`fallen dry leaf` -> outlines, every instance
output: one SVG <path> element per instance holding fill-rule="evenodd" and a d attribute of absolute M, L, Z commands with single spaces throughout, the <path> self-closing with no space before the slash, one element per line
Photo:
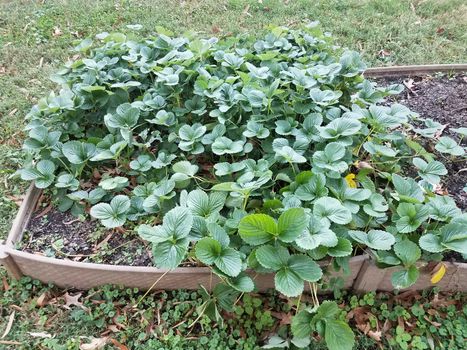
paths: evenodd
<path fill-rule="evenodd" d="M 15 311 L 14 311 L 10 314 L 7 325 L 3 334 L 1 338 L 2 339 L 4 339 L 9 333 L 13 325 L 15 315 Z"/>
<path fill-rule="evenodd" d="M 371 331 L 368 331 L 367 335 L 376 341 L 379 342 L 381 341 L 382 332 L 380 331 L 375 331 L 369 330 Z"/>
<path fill-rule="evenodd" d="M 47 292 L 42 293 L 38 298 L 37 301 L 37 305 L 40 307 L 42 307 L 46 305 L 47 303 Z"/>
<path fill-rule="evenodd" d="M 55 26 L 52 34 L 55 37 L 61 36 L 63 33 L 59 27 L 57 26 Z"/>
<path fill-rule="evenodd" d="M 430 320 L 428 316 L 427 317 L 425 314 L 424 319 L 434 326 L 438 328 L 441 327 L 442 324 L 435 321 Z"/>
<path fill-rule="evenodd" d="M 446 267 L 444 263 L 441 262 L 433 269 L 432 274 L 431 280 L 430 280 L 432 284 L 435 284 L 441 281 L 444 276 L 446 272 Z"/>
<path fill-rule="evenodd" d="M 4 291 L 8 291 L 10 288 L 10 287 L 6 278 L 7 277 L 3 277 L 2 280 L 3 285 L 3 289 Z"/>
<path fill-rule="evenodd" d="M 50 338 L 54 337 L 50 334 L 45 332 L 29 332 L 27 333 L 33 337 L 38 338 Z"/>
<path fill-rule="evenodd" d="M 121 350 L 128 350 L 128 347 L 122 344 L 116 340 L 112 338 L 111 337 L 110 341 Z"/>
<path fill-rule="evenodd" d="M 78 294 L 71 296 L 67 291 L 64 295 L 65 303 L 66 304 L 62 306 L 67 309 L 71 309 L 70 306 L 77 306 L 83 309 L 83 310 L 87 310 L 87 309 L 79 300 L 80 297 L 81 299 L 82 293 L 76 293 Z"/>
<path fill-rule="evenodd" d="M 91 341 L 88 343 L 84 343 L 79 346 L 80 350 L 98 350 L 104 348 L 108 341 L 108 338 L 106 337 L 102 337 L 104 338 L 91 338 Z"/>
<path fill-rule="evenodd" d="M 381 58 L 385 58 L 391 56 L 391 53 L 388 51 L 383 49 L 378 52 L 378 56 Z"/>

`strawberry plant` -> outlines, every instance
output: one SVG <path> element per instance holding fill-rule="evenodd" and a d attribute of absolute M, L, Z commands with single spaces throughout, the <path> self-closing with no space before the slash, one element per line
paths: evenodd
<path fill-rule="evenodd" d="M 372 255 L 380 267 L 401 266 L 392 279 L 395 288 L 404 288 L 414 284 L 419 274 L 417 261 L 422 260 L 441 260 L 443 252 L 450 251 L 467 254 L 467 218 L 450 197 L 437 195 L 437 189 L 447 171 L 443 164 L 420 145 L 417 134 L 430 141 L 437 129 L 432 120 L 427 129 L 413 128 L 411 121 L 419 117 L 401 104 L 383 105 L 385 97 L 401 92 L 401 86 L 379 87 L 362 76 L 365 66 L 358 53 L 344 50 L 333 45 L 331 38 L 314 25 L 298 30 L 274 28 L 262 39 L 241 36 L 222 39 L 200 39 L 195 36 L 173 37 L 164 32 L 143 39 L 117 34 L 99 33 L 96 46 L 88 39 L 76 48 L 80 55 L 52 77 L 60 88 L 38 102 L 27 116 L 29 137 L 23 145 L 30 157 L 20 173 L 24 180 L 34 181 L 37 187 L 47 189 L 59 209 L 81 216 L 90 215 L 109 228 L 124 226 L 152 244 L 156 267 L 172 269 L 188 263 L 209 266 L 232 293 L 252 292 L 255 286 L 249 270 L 259 273 L 274 273 L 276 290 L 289 297 L 297 297 L 308 287 L 314 291 L 324 274 L 316 261 L 329 259 L 334 267 L 348 269 L 348 261 L 353 254 L 365 251 Z M 298 332 L 298 340 L 312 328 L 324 335 L 330 349 L 348 349 L 352 344 L 350 332 L 334 315 L 336 306 L 323 303 L 319 308 L 298 313 L 307 322 Z M 437 151 L 455 156 L 465 156 L 465 149 L 452 139 L 442 137 L 435 147 Z M 322 315 L 324 307 L 334 310 L 332 315 Z"/>

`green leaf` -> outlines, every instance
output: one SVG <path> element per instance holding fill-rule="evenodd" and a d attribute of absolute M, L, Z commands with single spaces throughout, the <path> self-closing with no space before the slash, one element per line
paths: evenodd
<path fill-rule="evenodd" d="M 360 231 L 347 231 L 350 237 L 357 242 L 365 245 L 372 249 L 379 250 L 390 250 L 392 246 L 395 242 L 395 237 L 390 233 L 385 231 L 379 230 L 371 230 L 367 233 Z"/>
<path fill-rule="evenodd" d="M 431 253 L 439 253 L 445 250 L 446 249 L 441 243 L 440 237 L 437 236 L 431 233 L 427 233 L 429 234 L 422 235 L 419 240 L 419 245 L 422 249 Z"/>
<path fill-rule="evenodd" d="M 307 201 L 311 201 L 317 198 L 324 197 L 328 195 L 328 190 L 325 185 L 326 183 L 326 177 L 322 174 L 313 174 L 309 181 L 301 185 L 296 189 L 295 194 L 300 200 Z"/>
<path fill-rule="evenodd" d="M 314 315 L 308 310 L 302 310 L 292 318 L 291 329 L 293 336 L 299 338 L 305 338 L 310 336 L 313 331 L 311 324 L 312 319 Z"/>
<path fill-rule="evenodd" d="M 176 163 L 172 166 L 172 169 L 175 174 L 176 173 L 186 175 L 186 178 L 192 177 L 198 172 L 199 168 L 198 166 L 193 164 L 188 161 L 180 161 Z"/>
<path fill-rule="evenodd" d="M 321 245 L 328 247 L 332 247 L 337 245 L 338 241 L 337 237 L 335 233 L 329 229 L 329 222 L 326 220 L 320 220 L 315 217 L 311 215 L 306 229 L 302 233 L 296 240 L 295 243 L 301 248 L 307 250 L 311 250 L 316 248 Z"/>
<path fill-rule="evenodd" d="M 391 280 L 392 284 L 395 289 L 400 289 L 407 288 L 413 285 L 417 280 L 419 276 L 419 270 L 414 266 L 412 265 L 402 270 L 394 272 L 392 275 Z"/>
<path fill-rule="evenodd" d="M 220 255 L 222 251 L 222 247 L 220 243 L 214 239 L 206 237 L 202 239 L 196 243 L 195 250 L 196 258 L 200 260 L 203 263 L 207 265 L 212 265 Z"/>
<path fill-rule="evenodd" d="M 86 162 L 92 158 L 97 152 L 96 147 L 94 144 L 76 141 L 69 141 L 64 143 L 62 147 L 62 152 L 69 162 L 73 164 L 81 164 Z"/>
<path fill-rule="evenodd" d="M 410 178 L 409 179 L 405 179 L 400 176 L 396 174 L 393 174 L 392 179 L 395 189 L 401 200 L 413 203 L 419 203 L 423 202 L 424 198 L 423 190 L 421 188 L 416 182 L 416 181 Z"/>
<path fill-rule="evenodd" d="M 332 320 L 336 319 L 341 311 L 336 302 L 334 301 L 324 300 L 320 305 L 316 311 L 316 315 L 314 316 L 313 321 L 324 320 L 322 321 Z"/>
<path fill-rule="evenodd" d="M 307 159 L 299 153 L 289 146 L 282 146 L 284 147 L 276 148 L 275 150 L 276 156 L 280 158 L 278 159 L 283 159 L 283 162 L 294 163 L 306 163 Z"/>
<path fill-rule="evenodd" d="M 326 344 L 329 350 L 352 350 L 355 342 L 355 337 L 351 329 L 348 324 L 340 320 L 327 320 L 325 326 L 325 336 L 324 334 Z"/>
<path fill-rule="evenodd" d="M 217 213 L 223 208 L 226 198 L 225 194 L 218 192 L 214 192 L 209 195 L 205 192 L 201 190 L 194 190 L 189 193 L 187 199 L 187 205 L 193 215 L 195 215 L 207 218 L 208 217 L 215 213 Z"/>
<path fill-rule="evenodd" d="M 348 239 L 340 237 L 339 236 L 337 245 L 333 247 L 328 248 L 328 253 L 330 256 L 337 257 L 342 257 L 349 256 L 352 252 L 353 248 L 351 243 Z"/>
<path fill-rule="evenodd" d="M 122 226 L 126 221 L 126 214 L 131 204 L 130 200 L 127 196 L 123 195 L 117 195 L 111 200 L 110 204 L 106 203 L 100 203 L 93 206 L 90 211 L 91 216 L 101 220 L 103 225 L 108 228 L 113 228 Z"/>
<path fill-rule="evenodd" d="M 103 189 L 108 191 L 113 190 L 117 190 L 121 189 L 125 187 L 129 184 L 129 180 L 125 177 L 118 176 L 116 177 L 104 179 L 99 182 L 99 186 Z"/>
<path fill-rule="evenodd" d="M 66 188 L 73 191 L 73 190 L 77 190 L 79 187 L 79 182 L 73 175 L 69 174 L 63 174 L 58 177 L 56 182 L 55 185 L 57 188 Z"/>
<path fill-rule="evenodd" d="M 239 252 L 231 248 L 222 248 L 222 249 L 218 257 L 216 258 L 215 263 L 216 267 L 220 269 L 225 274 L 232 277 L 236 277 L 241 271 L 242 265 L 242 261 Z"/>
<path fill-rule="evenodd" d="M 131 169 L 136 170 L 141 172 L 145 172 L 149 171 L 152 167 L 153 159 L 150 155 L 143 154 L 138 156 L 137 159 L 132 160 L 129 165 Z"/>
<path fill-rule="evenodd" d="M 356 119 L 348 118 L 345 117 L 341 118 L 337 118 L 333 120 L 327 125 L 324 127 L 318 127 L 319 132 L 321 137 L 325 139 L 336 139 L 343 136 L 348 136 L 357 134 L 360 130 L 362 125 L 360 121 Z"/>
<path fill-rule="evenodd" d="M 217 138 L 211 146 L 212 148 L 212 152 L 217 155 L 232 154 L 240 153 L 244 151 L 243 150 L 244 142 L 240 140 L 241 141 L 233 141 L 230 139 L 226 137 L 222 136 L 222 137 Z"/>
<path fill-rule="evenodd" d="M 352 216 L 350 210 L 343 206 L 340 201 L 334 198 L 330 197 L 320 197 L 314 204 L 313 210 L 313 214 L 319 219 L 323 218 L 331 221 L 337 224 L 345 225 L 352 221 Z"/>
<path fill-rule="evenodd" d="M 303 292 L 304 288 L 304 283 L 303 279 L 286 267 L 285 267 L 276 272 L 275 277 L 275 286 L 278 291 L 288 297 L 294 297 L 298 296 Z"/>
<path fill-rule="evenodd" d="M 306 227 L 309 221 L 306 214 L 302 208 L 292 208 L 287 210 L 281 214 L 278 220 L 278 238 L 282 241 L 288 243 L 293 242 L 303 231 Z"/>
<path fill-rule="evenodd" d="M 130 103 L 125 103 L 118 106 L 115 114 L 107 114 L 104 118 L 105 122 L 108 127 L 120 129 L 125 129 L 130 130 L 137 125 L 140 114 L 139 108 L 132 107 Z"/>
<path fill-rule="evenodd" d="M 170 235 L 177 238 L 177 239 L 187 237 L 189 234 L 193 224 L 193 217 L 188 209 L 180 207 L 176 207 L 167 212 L 163 219 L 163 227 L 168 233 Z"/>
<path fill-rule="evenodd" d="M 311 282 L 317 282 L 322 276 L 322 271 L 318 264 L 309 257 L 305 255 L 292 255 L 289 260 L 288 265 L 289 269 L 299 276 L 303 280 Z"/>
<path fill-rule="evenodd" d="M 455 140 L 449 137 L 445 136 L 439 138 L 438 143 L 435 145 L 435 149 L 442 153 L 446 153 L 455 156 L 463 156 L 465 153 L 463 147 L 459 146 Z"/>
<path fill-rule="evenodd" d="M 37 163 L 35 168 L 26 168 L 21 170 L 21 179 L 28 181 L 35 181 L 35 186 L 38 188 L 46 188 L 50 186 L 53 182 L 55 178 L 54 171 L 55 173 L 55 166 L 53 162 L 49 160 L 42 160 Z"/>
<path fill-rule="evenodd" d="M 394 251 L 397 256 L 402 262 L 404 266 L 408 266 L 412 265 L 421 258 L 421 251 L 417 244 L 407 239 L 398 242 L 394 246 Z"/>
<path fill-rule="evenodd" d="M 458 252 L 462 254 L 467 254 L 467 232 L 465 224 L 453 222 L 442 227 L 440 231 L 441 235 L 441 244 L 445 247 L 451 250 Z"/>
<path fill-rule="evenodd" d="M 177 267 L 184 259 L 186 255 L 189 243 L 189 239 L 185 237 L 171 241 L 167 241 L 157 244 L 153 246 L 153 255 L 155 262 L 156 266 L 160 268 L 173 269 Z"/>
<path fill-rule="evenodd" d="M 145 240 L 146 240 L 153 243 L 159 243 L 164 242 L 168 240 L 172 237 L 163 227 L 164 226 L 152 226 L 145 224 L 141 224 L 137 229 L 138 235 Z"/>
<path fill-rule="evenodd" d="M 396 156 L 398 152 L 389 147 L 382 145 L 376 144 L 373 142 L 365 142 L 363 145 L 364 149 L 369 153 L 373 155 L 380 155 L 392 158 Z"/>
<path fill-rule="evenodd" d="M 247 275 L 243 272 L 244 273 L 241 273 L 236 277 L 231 278 L 227 279 L 227 283 L 233 288 L 238 291 L 244 293 L 248 293 L 253 291 L 255 287 L 254 283 L 251 277 Z"/>
<path fill-rule="evenodd" d="M 431 183 L 436 184 L 440 183 L 440 176 L 447 174 L 447 170 L 444 165 L 440 162 L 434 160 L 428 163 L 423 160 L 424 159 L 418 158 L 414 158 L 413 163 L 419 170 L 419 175 L 425 180 Z"/>
<path fill-rule="evenodd" d="M 346 162 L 341 159 L 344 158 L 346 152 L 344 147 L 341 143 L 333 142 L 326 145 L 324 151 L 318 151 L 314 152 L 313 157 L 313 165 L 319 168 L 325 169 L 331 171 L 335 171 L 341 173 L 347 170 L 348 166 Z"/>
<path fill-rule="evenodd" d="M 276 271 L 285 266 L 287 266 L 290 256 L 290 255 L 286 247 L 281 246 L 277 246 L 265 245 L 260 247 L 256 251 L 256 258 L 261 265 L 266 268 Z"/>
<path fill-rule="evenodd" d="M 268 242 L 274 238 L 278 233 L 278 229 L 277 224 L 273 218 L 267 215 L 263 214 L 253 214 L 243 217 L 239 224 L 238 230 L 241 238 L 247 243 L 251 245 L 260 245 Z"/>

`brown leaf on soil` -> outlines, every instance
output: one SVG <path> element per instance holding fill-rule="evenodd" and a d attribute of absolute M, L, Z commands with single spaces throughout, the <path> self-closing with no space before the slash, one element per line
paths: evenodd
<path fill-rule="evenodd" d="M 45 292 L 41 294 L 38 298 L 36 302 L 39 307 L 42 307 L 46 305 L 47 303 L 47 292 Z"/>
<path fill-rule="evenodd" d="M 99 350 L 104 348 L 108 341 L 108 339 L 107 337 L 103 337 L 101 338 L 89 338 L 92 340 L 88 343 L 84 343 L 80 345 L 79 349 L 82 350 Z"/>
<path fill-rule="evenodd" d="M 86 311 L 89 310 L 79 301 L 80 297 L 81 299 L 82 293 L 78 293 L 75 295 L 70 295 L 67 291 L 63 296 L 65 300 L 65 305 L 62 306 L 67 309 L 71 309 L 70 306 L 76 306 L 81 308 Z"/>
<path fill-rule="evenodd" d="M 2 279 L 3 286 L 3 290 L 6 291 L 8 291 L 10 288 L 8 281 L 5 276 Z"/>
<path fill-rule="evenodd" d="M 121 350 L 128 350 L 128 347 L 122 344 L 116 340 L 112 338 L 110 340 L 113 344 L 114 345 L 120 349 Z"/>
<path fill-rule="evenodd" d="M 431 300 L 431 304 L 434 308 L 441 307 L 447 307 L 447 306 L 456 304 L 458 302 L 455 300 L 447 300 L 440 298 L 440 296 L 438 292 L 433 298 L 432 302 Z"/>
<path fill-rule="evenodd" d="M 442 324 L 435 321 L 430 320 L 428 316 L 427 317 L 425 314 L 424 319 L 434 326 L 438 328 L 442 325 Z"/>
<path fill-rule="evenodd" d="M 95 168 L 94 170 L 93 168 L 93 172 L 92 175 L 94 179 L 99 180 L 102 178 L 102 177 L 99 171 L 97 171 L 99 170 Z"/>
<path fill-rule="evenodd" d="M 252 17 L 252 15 L 248 12 L 250 8 L 250 4 L 247 4 L 242 13 L 242 15 L 246 15 L 250 17 Z"/>
<path fill-rule="evenodd" d="M 52 338 L 53 336 L 51 334 L 44 332 L 28 332 L 29 335 L 35 338 Z"/>
<path fill-rule="evenodd" d="M 9 333 L 10 332 L 13 325 L 15 315 L 15 311 L 14 311 L 10 314 L 7 325 L 3 334 L 1 337 L 1 339 L 4 339 Z"/>
<path fill-rule="evenodd" d="M 383 325 L 382 329 L 381 330 L 383 334 L 387 333 L 388 330 L 392 328 L 392 322 L 387 319 Z"/>
<path fill-rule="evenodd" d="M 403 318 L 399 316 L 397 320 L 398 322 L 398 326 L 402 328 L 404 331 L 405 329 L 405 325 L 404 320 Z"/>
<path fill-rule="evenodd" d="M 271 311 L 271 315 L 279 320 L 280 320 L 280 325 L 286 325 L 291 324 L 291 321 L 293 316 L 291 313 L 287 313 Z"/>
<path fill-rule="evenodd" d="M 442 184 L 435 184 L 434 187 L 433 191 L 435 194 L 442 195 L 447 195 L 449 194 L 447 190 L 448 189 L 443 188 Z"/>
<path fill-rule="evenodd" d="M 377 342 L 380 342 L 381 340 L 382 332 L 380 331 L 375 331 L 369 330 L 367 334 L 367 335 L 373 339 Z"/>

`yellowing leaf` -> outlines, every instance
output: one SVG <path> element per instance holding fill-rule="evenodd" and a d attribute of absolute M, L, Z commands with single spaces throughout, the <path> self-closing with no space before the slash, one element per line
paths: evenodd
<path fill-rule="evenodd" d="M 434 284 L 438 283 L 444 276 L 446 272 L 446 268 L 444 264 L 442 263 L 441 262 L 439 269 L 433 274 L 431 279 L 431 283 Z"/>
<path fill-rule="evenodd" d="M 350 188 L 357 188 L 357 184 L 355 180 L 354 180 L 356 177 L 356 175 L 352 173 L 350 173 L 344 177 L 347 183 Z"/>

